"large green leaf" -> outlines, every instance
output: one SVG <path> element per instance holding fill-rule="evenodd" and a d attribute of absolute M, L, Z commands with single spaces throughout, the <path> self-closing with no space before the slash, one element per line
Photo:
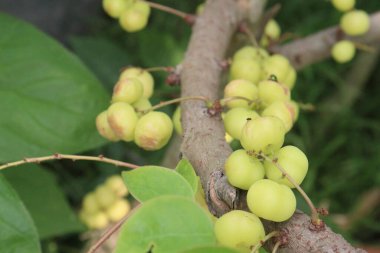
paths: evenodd
<path fill-rule="evenodd" d="M 181 159 L 177 165 L 175 170 L 185 178 L 192 188 L 194 193 L 196 193 L 198 189 L 199 178 L 198 178 L 193 167 L 189 161 L 190 160 L 185 159 Z"/>
<path fill-rule="evenodd" d="M 78 58 L 69 52 L 56 42 L 29 24 L 4 14 L 0 14 L 1 31 L 0 36 L 0 133 L 0 162 L 18 159 L 28 156 L 32 156 L 50 154 L 54 152 L 66 152 L 75 153 L 96 147 L 105 141 L 97 134 L 95 126 L 95 118 L 98 113 L 106 108 L 109 99 L 105 90 L 91 72 L 82 64 Z"/>
<path fill-rule="evenodd" d="M 40 238 L 44 238 L 61 235 L 72 232 L 77 232 L 84 229 L 71 209 L 62 191 L 57 185 L 55 178 L 49 171 L 45 170 L 38 166 L 33 164 L 29 164 L 14 168 L 4 171 L 4 174 L 21 198 L 32 217 L 36 225 Z"/>
<path fill-rule="evenodd" d="M 213 230 L 213 224 L 205 211 L 189 198 L 174 196 L 163 196 L 143 203 L 141 208 L 126 221 L 121 230 L 118 240 L 115 253 L 146 253 L 150 249 L 155 253 L 177 253 L 190 248 L 207 244 L 212 244 L 216 242 Z"/>
<path fill-rule="evenodd" d="M 167 168 L 156 166 L 144 166 L 137 169 L 122 173 L 125 183 L 128 189 L 131 193 L 138 201 L 143 202 L 156 197 L 164 195 L 172 195 L 190 197 L 192 198 L 194 196 L 194 192 L 188 182 L 180 174 L 173 170 Z"/>
<path fill-rule="evenodd" d="M 29 214 L 16 193 L 0 173 L 0 252 L 5 253 L 36 253 L 41 252 L 38 238 L 37 231 Z"/>

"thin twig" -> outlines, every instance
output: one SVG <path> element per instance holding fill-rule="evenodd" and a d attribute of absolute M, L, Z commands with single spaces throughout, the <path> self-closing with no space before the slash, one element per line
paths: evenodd
<path fill-rule="evenodd" d="M 281 245 L 281 241 L 280 241 L 276 242 L 276 243 L 272 251 L 272 253 L 276 253 L 279 248 Z"/>
<path fill-rule="evenodd" d="M 102 162 L 112 164 L 116 166 L 129 168 L 134 169 L 135 169 L 141 166 L 130 163 L 123 162 L 118 160 L 107 158 L 101 155 L 96 157 L 97 156 L 88 156 L 74 155 L 58 154 L 58 153 L 53 155 L 40 157 L 26 158 L 25 158 L 21 160 L 5 164 L 0 166 L 0 170 L 6 169 L 6 168 L 18 166 L 23 164 L 32 163 L 40 163 L 45 161 L 66 159 L 75 161 L 80 160 L 85 160 Z"/>
<path fill-rule="evenodd" d="M 273 231 L 268 234 L 258 243 L 252 248 L 251 253 L 256 253 L 265 243 L 267 241 L 270 239 L 279 235 L 279 231 Z"/>
<path fill-rule="evenodd" d="M 199 100 L 204 101 L 207 105 L 207 106 L 211 105 L 211 101 L 207 98 L 203 96 L 191 96 L 187 97 L 182 97 L 166 101 L 160 103 L 146 110 L 142 111 L 142 113 L 147 113 L 151 111 L 155 110 L 168 105 L 183 102 L 181 101 L 194 100 Z"/>
<path fill-rule="evenodd" d="M 103 244 L 117 231 L 132 214 L 135 213 L 138 208 L 140 208 L 140 204 L 139 204 L 131 211 L 126 215 L 119 221 L 107 230 L 93 246 L 89 249 L 87 253 L 95 253 L 101 246 Z"/>
<path fill-rule="evenodd" d="M 144 1 L 151 7 L 171 14 L 175 15 L 184 19 L 186 19 L 190 16 L 192 16 L 192 15 L 178 10 L 161 4 L 153 2 L 148 1 Z"/>

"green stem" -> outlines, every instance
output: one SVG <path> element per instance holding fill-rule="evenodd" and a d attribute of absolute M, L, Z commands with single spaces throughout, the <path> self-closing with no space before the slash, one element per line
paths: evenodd
<path fill-rule="evenodd" d="M 280 246 L 281 246 L 281 242 L 280 241 L 276 242 L 276 243 L 272 251 L 272 253 L 276 253 Z"/>
<path fill-rule="evenodd" d="M 271 232 L 265 236 L 262 240 L 252 248 L 251 253 L 256 253 L 265 243 L 267 241 L 272 238 L 277 236 L 278 234 L 279 236 L 279 231 L 273 231 Z"/>
<path fill-rule="evenodd" d="M 152 8 L 153 8 L 169 13 L 184 19 L 185 19 L 192 15 L 187 13 L 186 13 L 170 7 L 153 2 L 147 1 L 143 1 L 145 2 Z"/>
<path fill-rule="evenodd" d="M 220 102 L 222 106 L 224 106 L 229 102 L 235 100 L 246 100 L 244 101 L 248 102 L 248 106 L 251 106 L 252 104 L 256 104 L 260 103 L 260 99 L 251 100 L 245 97 L 239 96 L 232 96 L 234 97 L 229 97 L 221 99 Z"/>
<path fill-rule="evenodd" d="M 212 103 L 206 97 L 202 96 L 190 96 L 188 97 L 182 97 L 171 100 L 165 101 L 158 104 L 146 110 L 142 111 L 140 111 L 144 114 L 148 113 L 149 112 L 160 108 L 171 104 L 179 103 L 183 101 L 192 100 L 200 100 L 205 102 L 208 108 Z"/>
<path fill-rule="evenodd" d="M 144 70 L 148 72 L 156 72 L 160 71 L 165 72 L 170 72 L 170 69 L 174 68 L 172 67 L 152 67 L 150 68 L 145 68 Z"/>

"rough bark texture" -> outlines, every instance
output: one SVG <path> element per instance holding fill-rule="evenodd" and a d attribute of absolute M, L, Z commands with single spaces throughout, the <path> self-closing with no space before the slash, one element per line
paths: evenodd
<path fill-rule="evenodd" d="M 335 26 L 321 31 L 304 38 L 298 39 L 282 46 L 274 47 L 273 52 L 279 53 L 285 55 L 292 63 L 296 69 L 300 69 L 306 66 L 324 59 L 330 56 L 331 47 L 339 40 L 345 38 L 349 38 L 350 40 L 368 45 L 374 45 L 380 41 L 380 12 L 377 12 L 371 15 L 371 23 L 369 32 L 362 36 L 356 37 L 349 37 L 345 36 L 338 26 Z"/>
<path fill-rule="evenodd" d="M 220 116 L 209 116 L 203 102 L 191 101 L 182 102 L 182 123 L 184 130 L 182 149 L 184 156 L 188 158 L 195 168 L 199 176 L 206 193 L 208 203 L 212 212 L 219 216 L 228 211 L 235 208 L 244 209 L 246 204 L 244 193 L 237 190 L 229 185 L 223 173 L 223 165 L 231 150 L 224 140 L 224 128 Z M 242 6 L 249 1 L 219 0 L 208 0 L 203 14 L 196 22 L 183 65 L 183 69 L 181 73 L 182 96 L 202 95 L 211 99 L 217 99 L 220 88 L 221 69 L 218 63 L 223 59 L 233 33 L 242 17 Z M 318 232 L 310 230 L 310 217 L 298 211 L 290 220 L 284 223 L 265 223 L 266 231 L 281 230 L 285 231 L 289 242 L 285 247 L 278 252 L 364 252 L 354 248 L 344 240 L 341 236 L 334 233 L 328 228 Z M 263 2 L 251 0 L 255 5 L 244 5 L 261 11 Z M 273 245 L 273 241 L 267 244 L 269 250 Z"/>

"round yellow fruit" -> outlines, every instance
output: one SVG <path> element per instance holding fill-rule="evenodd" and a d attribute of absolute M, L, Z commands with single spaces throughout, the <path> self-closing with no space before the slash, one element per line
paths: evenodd
<path fill-rule="evenodd" d="M 114 133 L 114 132 L 108 122 L 107 117 L 107 111 L 104 111 L 98 115 L 96 119 L 96 126 L 98 131 L 101 136 L 111 141 L 117 141 L 121 139 Z"/>
<path fill-rule="evenodd" d="M 181 110 L 180 106 L 178 106 L 175 111 L 172 117 L 172 119 L 175 131 L 180 135 L 184 134 L 183 133 L 183 131 L 181 123 Z"/>
<path fill-rule="evenodd" d="M 82 210 L 87 214 L 95 213 L 99 211 L 100 207 L 98 203 L 94 193 L 88 193 L 84 198 L 82 202 Z"/>
<path fill-rule="evenodd" d="M 264 80 L 259 83 L 258 88 L 258 95 L 262 105 L 266 107 L 275 102 L 280 101 L 290 101 L 290 93 L 289 89 L 285 86 L 275 81 L 269 80 Z"/>
<path fill-rule="evenodd" d="M 237 60 L 233 60 L 233 61 L 230 68 L 230 80 L 243 79 L 251 82 L 255 84 L 260 80 L 261 76 L 261 68 L 259 62 L 249 59 L 239 59 Z"/>
<path fill-rule="evenodd" d="M 370 20 L 368 15 L 365 11 L 361 10 L 355 10 L 347 12 L 343 15 L 340 21 L 340 26 L 343 31 L 348 35 L 353 36 L 358 36 L 367 33 L 370 27 Z"/>
<path fill-rule="evenodd" d="M 115 193 L 116 193 L 117 196 L 122 197 L 127 196 L 128 194 L 128 190 L 124 183 L 124 182 L 121 176 L 117 175 L 113 175 L 106 180 L 105 185 Z"/>
<path fill-rule="evenodd" d="M 105 208 L 106 208 L 115 202 L 117 198 L 116 194 L 110 189 L 104 185 L 101 185 L 96 188 L 95 193 L 96 200 L 100 207 Z"/>
<path fill-rule="evenodd" d="M 262 116 L 271 116 L 276 117 L 281 120 L 285 127 L 286 132 L 288 132 L 292 127 L 294 123 L 295 119 L 295 115 L 293 111 L 292 110 L 292 106 L 289 102 L 281 101 L 277 101 L 268 106 L 262 113 Z"/>
<path fill-rule="evenodd" d="M 355 55 L 356 49 L 355 50 L 355 46 L 352 41 L 347 40 L 343 40 L 338 42 L 332 47 L 331 54 L 333 59 L 339 63 L 345 63 L 351 61 Z"/>
<path fill-rule="evenodd" d="M 132 3 L 132 0 L 103 0 L 102 2 L 103 8 L 108 15 L 114 18 L 119 18 L 122 12 L 126 10 Z"/>
<path fill-rule="evenodd" d="M 255 101 L 258 97 L 258 90 L 255 84 L 247 80 L 242 79 L 238 79 L 230 82 L 225 86 L 224 93 L 224 99 L 225 97 L 228 101 L 228 97 L 232 99 L 227 102 L 227 106 L 230 108 L 239 107 L 243 107 L 248 108 L 250 107 L 249 103 L 250 102 L 246 100 Z M 239 99 L 235 97 L 240 97 L 245 98 L 248 100 L 243 99 Z"/>
<path fill-rule="evenodd" d="M 109 223 L 109 221 L 107 216 L 103 211 L 102 213 L 101 211 L 94 214 L 89 215 L 85 220 L 87 226 L 91 229 L 102 229 L 106 228 Z"/>
<path fill-rule="evenodd" d="M 152 96 L 154 89 L 154 80 L 151 74 L 147 71 L 143 69 L 139 68 L 132 67 L 124 70 L 121 74 L 119 80 L 122 80 L 128 78 L 136 78 L 142 83 L 143 87 L 143 97 L 145 98 L 149 98 Z"/>
<path fill-rule="evenodd" d="M 253 110 L 241 107 L 237 107 L 229 110 L 225 115 L 223 119 L 226 132 L 235 139 L 240 140 L 241 135 L 248 118 L 253 119 L 259 117 L 259 115 L 254 111 Z"/>
<path fill-rule="evenodd" d="M 255 61 L 260 62 L 269 56 L 268 52 L 264 49 L 263 48 L 248 46 L 246 46 L 236 51 L 233 57 L 233 61 L 237 61 L 242 59 L 251 60 Z"/>
<path fill-rule="evenodd" d="M 114 87 L 113 92 L 112 99 L 112 103 L 119 102 L 133 103 L 137 101 L 142 97 L 144 89 L 142 83 L 136 78 L 125 78 L 127 79 L 119 80 Z"/>
<path fill-rule="evenodd" d="M 332 0 L 332 3 L 335 8 L 340 11 L 345 12 L 346 12 L 354 8 L 356 0 Z"/>
<path fill-rule="evenodd" d="M 120 138 L 125 141 L 132 141 L 134 138 L 134 132 L 138 121 L 138 117 L 134 109 L 130 104 L 122 102 L 118 102 L 112 104 L 107 111 L 107 116 L 109 124 L 116 135 Z"/>
<path fill-rule="evenodd" d="M 149 11 L 145 10 L 148 8 L 139 5 L 143 4 L 148 6 L 150 5 L 148 5 L 142 1 L 138 1 L 135 3 L 139 3 L 138 7 L 134 5 L 128 8 L 124 11 L 121 14 L 119 18 L 119 22 L 121 26 L 125 31 L 130 32 L 136 32 L 141 30 L 145 28 L 148 22 L 150 9 Z"/>
<path fill-rule="evenodd" d="M 120 220 L 129 212 L 131 208 L 129 203 L 127 200 L 123 199 L 120 199 L 116 201 L 110 206 L 106 209 L 106 214 L 110 221 L 115 222 L 119 221 Z"/>
<path fill-rule="evenodd" d="M 271 56 L 264 60 L 262 67 L 263 69 L 261 79 L 265 80 L 269 79 L 271 75 L 277 76 L 276 77 L 279 83 L 281 83 L 285 81 L 289 72 L 291 68 L 291 66 L 287 58 L 279 54 L 275 54 Z"/>

